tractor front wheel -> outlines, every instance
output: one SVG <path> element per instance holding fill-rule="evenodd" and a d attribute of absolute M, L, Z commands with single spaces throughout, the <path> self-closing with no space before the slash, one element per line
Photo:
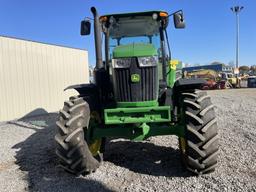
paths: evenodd
<path fill-rule="evenodd" d="M 97 147 L 94 143 L 94 148 L 91 152 L 92 145 L 88 145 L 85 138 L 85 132 L 88 128 L 90 119 L 90 109 L 88 103 L 81 97 L 71 97 L 70 100 L 65 102 L 62 110 L 60 110 L 59 119 L 56 123 L 57 127 L 57 134 L 55 135 L 56 145 L 56 153 L 59 158 L 60 162 L 60 166 L 68 172 L 78 175 L 82 174 L 83 175 L 93 172 L 98 168 L 102 159 L 97 157 Z"/>
<path fill-rule="evenodd" d="M 214 171 L 217 165 L 218 147 L 218 134 L 217 121 L 215 116 L 214 107 L 211 102 L 210 97 L 206 95 L 206 92 L 198 90 L 193 90 L 181 94 L 181 112 L 184 124 L 185 131 L 184 136 L 179 138 L 179 144 L 183 161 L 187 169 L 197 174 L 201 174 L 208 173 Z"/>

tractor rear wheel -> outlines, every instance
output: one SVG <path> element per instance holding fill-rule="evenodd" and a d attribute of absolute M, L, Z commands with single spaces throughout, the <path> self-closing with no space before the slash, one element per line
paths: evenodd
<path fill-rule="evenodd" d="M 197 174 L 203 174 L 208 173 L 214 171 L 217 165 L 218 147 L 218 134 L 217 121 L 215 116 L 214 107 L 211 102 L 210 97 L 206 95 L 206 92 L 198 90 L 193 90 L 181 94 L 181 106 L 182 116 L 185 126 L 185 132 L 184 137 L 179 137 L 179 146 L 181 151 L 181 155 L 184 163 L 187 169 Z"/>
<path fill-rule="evenodd" d="M 96 142 L 96 146 L 93 147 L 87 144 L 85 137 L 85 132 L 88 128 L 90 120 L 90 109 L 88 103 L 81 97 L 70 97 L 69 101 L 64 102 L 64 106 L 62 110 L 60 110 L 59 119 L 56 123 L 57 127 L 57 134 L 55 135 L 56 145 L 56 153 L 59 158 L 60 162 L 60 166 L 70 173 L 78 175 L 82 174 L 83 175 L 93 172 L 98 168 L 102 159 L 99 156 L 97 149 L 98 144 Z M 94 151 L 93 152 L 90 150 L 90 146 Z"/>

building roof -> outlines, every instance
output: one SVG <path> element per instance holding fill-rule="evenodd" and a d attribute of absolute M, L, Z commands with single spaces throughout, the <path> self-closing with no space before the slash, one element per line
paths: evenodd
<path fill-rule="evenodd" d="M 69 46 L 56 44 L 52 43 L 48 43 L 39 41 L 31 40 L 23 38 L 15 37 L 5 35 L 1 35 L 0 33 L 0 37 L 2 37 L 6 38 L 19 40 L 31 42 L 38 43 L 42 44 L 55 46 L 67 48 L 80 50 L 83 51 L 88 51 L 85 49 L 83 49 Z"/>
<path fill-rule="evenodd" d="M 205 65 L 199 66 L 187 67 L 183 68 L 183 71 L 185 71 L 189 72 L 195 70 L 205 69 L 209 69 L 217 71 L 232 71 L 233 67 L 229 66 L 225 66 L 224 64 L 214 64 L 212 65 Z"/>

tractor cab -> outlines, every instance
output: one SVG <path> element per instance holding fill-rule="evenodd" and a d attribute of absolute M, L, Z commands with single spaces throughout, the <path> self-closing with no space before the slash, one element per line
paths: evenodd
<path fill-rule="evenodd" d="M 161 40 L 160 35 L 167 26 L 168 22 L 168 14 L 165 12 L 154 11 L 156 12 L 133 13 L 129 14 L 124 14 L 104 16 L 100 17 L 100 20 L 104 21 L 103 24 L 104 28 L 105 38 L 107 38 L 108 46 L 107 53 L 112 64 L 108 63 L 109 66 L 113 68 L 126 68 L 131 66 L 125 64 L 129 62 L 129 58 L 137 58 L 138 62 L 138 67 L 145 67 L 156 66 L 163 57 L 163 53 L 162 49 L 165 49 L 161 45 Z M 161 12 L 162 17 L 158 16 Z M 109 23 L 106 22 L 109 20 Z"/>
<path fill-rule="evenodd" d="M 133 13 L 127 14 L 119 14 L 99 17 L 102 21 L 103 29 L 107 43 L 106 56 L 108 59 L 107 65 L 113 85 L 116 98 L 118 104 L 125 102 L 134 102 L 135 106 L 137 102 L 149 102 L 156 101 L 158 96 L 159 77 L 162 79 L 162 74 L 157 73 L 162 69 L 162 59 L 166 57 L 165 52 L 165 48 L 161 41 L 160 34 L 163 35 L 163 31 L 166 27 L 168 22 L 168 14 L 165 12 L 160 12 L 154 11 L 156 12 Z M 159 16 L 160 13 L 164 16 Z"/>
<path fill-rule="evenodd" d="M 149 95 L 148 100 L 152 100 L 158 95 L 156 88 L 158 85 L 158 80 L 163 78 L 162 71 L 162 61 L 166 56 L 165 46 L 162 42 L 160 37 L 164 32 L 168 24 L 168 15 L 166 12 L 154 11 L 151 12 L 121 14 L 105 16 L 101 17 L 102 20 L 107 20 L 103 24 L 105 33 L 105 38 L 108 38 L 108 48 L 106 52 L 109 61 L 108 65 L 110 69 L 110 73 L 112 76 L 114 87 L 118 87 L 116 79 L 118 79 L 117 75 L 123 71 L 129 69 L 130 73 L 135 75 L 131 78 L 131 83 L 135 83 L 135 81 L 139 81 L 143 75 L 143 71 L 149 75 L 152 79 L 152 81 L 147 80 L 138 84 L 138 87 L 146 87 L 144 93 Z M 138 94 L 133 98 L 119 98 L 124 101 L 126 100 L 131 101 L 147 100 L 146 98 L 139 98 Z M 117 89 L 115 89 L 116 95 L 120 94 Z M 105 24 L 109 18 L 109 24 Z M 140 97 L 144 97 L 144 95 L 140 95 Z M 153 90 L 154 86 L 156 90 Z M 135 90 L 136 86 L 134 86 Z"/>
<path fill-rule="evenodd" d="M 97 26 L 101 27 L 96 29 L 101 35 L 102 31 L 104 35 L 105 53 L 105 61 L 102 66 L 108 74 L 112 85 L 117 107 L 136 106 L 142 101 L 144 106 L 155 104 L 156 106 L 159 95 L 159 86 L 162 86 L 164 90 L 169 85 L 174 84 L 175 77 L 170 80 L 171 79 L 167 77 L 170 69 L 170 50 L 168 42 L 168 36 L 166 31 L 169 21 L 169 16 L 167 12 L 163 11 L 150 11 L 146 12 L 141 12 L 117 14 L 105 15 L 99 17 Z M 174 22 L 176 28 L 184 28 L 185 26 L 182 11 L 174 12 Z M 88 31 L 88 27 L 84 27 L 87 21 L 83 21 L 81 27 L 81 34 L 88 34 L 83 31 Z"/>

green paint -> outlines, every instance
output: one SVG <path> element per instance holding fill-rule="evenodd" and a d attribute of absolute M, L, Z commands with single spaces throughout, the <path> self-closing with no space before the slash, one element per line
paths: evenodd
<path fill-rule="evenodd" d="M 148 134 L 150 130 L 150 126 L 149 126 L 145 123 L 141 123 L 143 124 L 139 127 L 143 130 L 143 135 L 148 135 Z"/>
<path fill-rule="evenodd" d="M 168 69 L 167 82 L 168 87 L 174 88 L 172 87 L 174 86 L 176 79 L 176 72 L 177 70 L 181 70 L 182 66 L 182 62 L 177 60 L 176 59 L 174 63 L 171 63 L 174 61 L 169 61 Z"/>
<path fill-rule="evenodd" d="M 167 81 L 168 79 L 167 83 L 168 87 L 174 88 L 173 87 L 176 80 L 176 70 L 170 69 L 169 67 L 169 72 L 167 76 Z"/>
<path fill-rule="evenodd" d="M 133 138 L 133 140 L 140 141 L 144 140 L 144 138 L 148 135 L 150 130 L 150 126 L 145 123 L 143 123 L 139 126 L 135 128 L 138 130 L 133 132 L 142 133 L 138 135 L 135 135 L 137 136 Z"/>
<path fill-rule="evenodd" d="M 152 56 L 157 55 L 157 51 L 153 45 L 152 44 L 138 43 L 132 43 L 134 44 L 121 45 L 114 48 L 113 53 L 113 58 L 117 58 L 132 57 L 133 57 Z"/>
<path fill-rule="evenodd" d="M 163 122 L 170 122 L 171 120 L 170 111 L 170 107 L 168 106 L 158 106 L 154 107 L 148 107 L 128 108 L 123 108 L 105 109 L 104 112 L 104 116 L 105 124 L 125 124 L 134 123 Z"/>
<path fill-rule="evenodd" d="M 131 82 L 136 83 L 140 82 L 140 75 L 138 74 L 132 74 L 131 77 Z"/>
<path fill-rule="evenodd" d="M 137 126 L 133 124 L 114 125 L 110 125 L 105 127 L 98 127 L 93 130 L 92 140 L 93 139 L 98 139 L 104 137 L 113 137 L 124 138 L 136 141 L 141 141 L 153 136 L 166 135 L 175 135 L 179 137 L 184 137 L 184 132 L 185 128 L 184 125 L 178 124 L 173 125 L 169 123 L 143 123 Z"/>
<path fill-rule="evenodd" d="M 149 107 L 158 106 L 158 104 L 157 100 L 151 100 L 153 101 L 149 101 L 135 102 L 117 102 L 117 106 L 118 108 L 133 107 Z"/>

